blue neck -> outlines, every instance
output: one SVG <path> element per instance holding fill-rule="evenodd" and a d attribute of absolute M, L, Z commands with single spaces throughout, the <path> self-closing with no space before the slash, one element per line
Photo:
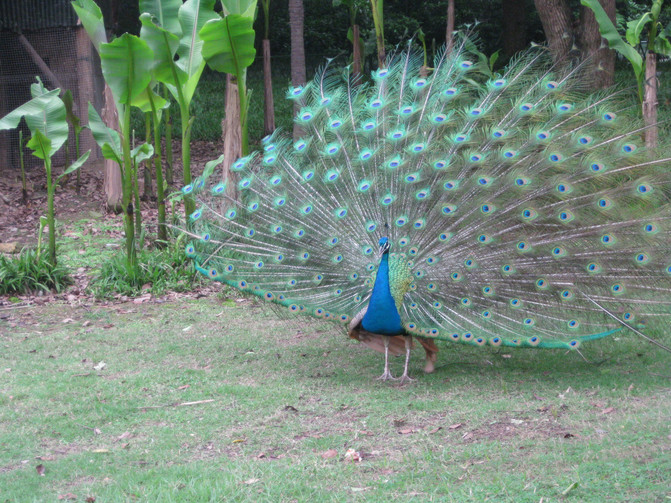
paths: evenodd
<path fill-rule="evenodd" d="M 404 333 L 400 317 L 390 290 L 389 277 L 389 272 L 388 253 L 384 253 L 381 260 L 373 289 L 366 313 L 362 321 L 362 327 L 369 332 L 386 335 L 398 335 Z"/>

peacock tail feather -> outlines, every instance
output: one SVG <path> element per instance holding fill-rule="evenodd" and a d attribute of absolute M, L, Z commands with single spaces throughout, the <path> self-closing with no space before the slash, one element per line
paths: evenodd
<path fill-rule="evenodd" d="M 279 131 L 263 140 L 263 151 L 238 160 L 232 166 L 240 200 L 230 199 L 225 183 L 200 178 L 182 191 L 196 198 L 198 210 L 189 218 L 192 241 L 186 249 L 201 274 L 285 307 L 292 312 L 346 324 L 367 308 L 379 265 L 378 240 L 387 235 L 392 248 L 388 274 L 392 296 L 406 332 L 419 337 L 475 345 L 575 349 L 584 341 L 602 338 L 626 328 L 639 332 L 653 320 L 668 320 L 671 313 L 671 179 L 671 158 L 658 159 L 641 146 L 642 127 L 626 99 L 626 89 L 588 95 L 581 91 L 580 68 L 563 70 L 550 64 L 545 49 L 530 50 L 509 65 L 502 75 L 486 79 L 465 39 L 456 50 L 438 53 L 429 76 L 423 76 L 421 56 L 409 49 L 372 74 L 371 83 L 357 85 L 346 75 L 325 68 L 305 87 L 291 87 L 286 96 L 300 104 L 295 120 L 306 134 L 296 141 Z"/>

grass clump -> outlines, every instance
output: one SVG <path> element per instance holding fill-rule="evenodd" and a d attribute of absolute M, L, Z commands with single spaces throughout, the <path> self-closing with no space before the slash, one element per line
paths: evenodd
<path fill-rule="evenodd" d="M 100 273 L 92 281 L 89 287 L 97 298 L 112 297 L 118 295 L 135 296 L 145 293 L 159 295 L 169 290 L 174 291 L 187 291 L 192 289 L 196 280 L 195 271 L 191 261 L 185 255 L 178 242 L 168 248 L 138 251 L 137 263 L 134 268 L 128 269 L 124 255 L 118 254 L 102 265 Z"/>
<path fill-rule="evenodd" d="M 17 257 L 0 256 L 0 294 L 25 293 L 40 291 L 48 292 L 52 290 L 60 292 L 73 282 L 66 268 L 58 264 L 54 265 L 46 254 L 39 253 L 31 249 L 24 249 Z"/>

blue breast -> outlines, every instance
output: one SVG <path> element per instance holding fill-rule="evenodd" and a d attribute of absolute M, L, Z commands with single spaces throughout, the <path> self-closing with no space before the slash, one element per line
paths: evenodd
<path fill-rule="evenodd" d="M 405 332 L 401 324 L 401 319 L 390 291 L 389 278 L 389 273 L 388 254 L 384 253 L 382 257 L 376 279 L 366 313 L 362 321 L 362 327 L 369 332 L 386 335 L 398 335 Z"/>

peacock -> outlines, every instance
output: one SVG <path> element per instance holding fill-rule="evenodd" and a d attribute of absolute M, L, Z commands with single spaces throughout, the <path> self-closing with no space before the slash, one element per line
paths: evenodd
<path fill-rule="evenodd" d="M 303 134 L 297 139 L 279 130 L 262 140 L 262 150 L 232 162 L 228 181 L 207 172 L 182 189 L 185 196 L 195 198 L 197 210 L 186 220 L 190 242 L 185 251 L 201 274 L 285 308 L 288 312 L 342 324 L 349 335 L 385 355 L 382 380 L 391 379 L 389 355 L 406 355 L 401 381 L 409 381 L 408 364 L 414 337 L 426 350 L 426 373 L 434 370 L 439 341 L 469 345 L 575 350 L 585 343 L 628 330 L 670 350 L 645 334 L 650 324 L 671 319 L 671 159 L 645 150 L 640 139 L 645 127 L 638 122 L 627 88 L 587 94 L 581 66 L 554 65 L 543 48 L 533 48 L 514 59 L 501 73 L 493 73 L 473 49 L 473 43 L 464 37 L 451 51 L 441 50 L 429 69 L 420 54 L 409 47 L 393 56 L 365 82 L 325 65 L 307 85 L 290 87 L 286 97 L 297 104 L 295 120 Z"/>

